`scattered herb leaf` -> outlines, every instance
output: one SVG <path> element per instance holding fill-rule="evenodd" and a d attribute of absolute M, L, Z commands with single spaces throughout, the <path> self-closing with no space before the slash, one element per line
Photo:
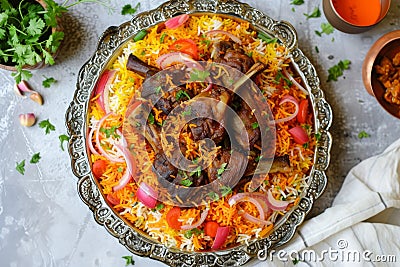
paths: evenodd
<path fill-rule="evenodd" d="M 190 180 L 188 179 L 185 179 L 181 180 L 181 185 L 188 187 L 189 187 L 194 183 Z"/>
<path fill-rule="evenodd" d="M 45 120 L 44 120 L 39 123 L 39 127 L 45 129 L 45 134 L 49 134 L 51 131 L 55 131 L 55 126 L 50 123 L 49 119 Z"/>
<path fill-rule="evenodd" d="M 217 174 L 219 178 L 221 176 L 223 172 L 225 172 L 227 164 L 228 163 L 223 163 L 223 165 L 222 163 L 220 167 L 217 171 Z"/>
<path fill-rule="evenodd" d="M 343 75 L 343 71 L 347 69 L 349 69 L 349 64 L 350 66 L 351 62 L 350 60 L 343 60 L 339 61 L 337 65 L 335 65 L 328 69 L 328 74 L 329 72 L 328 78 L 328 82 L 334 80 L 332 81 L 337 81 L 337 78 Z"/>
<path fill-rule="evenodd" d="M 269 36 L 261 32 L 258 32 L 257 38 L 261 39 L 262 40 L 268 44 L 271 43 L 273 43 L 277 42 L 277 38 L 272 38 Z"/>
<path fill-rule="evenodd" d="M 219 196 L 216 192 L 212 191 L 207 194 L 211 199 L 215 201 L 219 200 Z"/>
<path fill-rule="evenodd" d="M 263 156 L 262 155 L 258 155 L 255 159 L 256 162 L 259 162 L 261 160 Z"/>
<path fill-rule="evenodd" d="M 117 134 L 116 131 L 119 127 L 120 129 L 120 125 L 115 125 L 108 129 L 106 128 L 100 128 L 100 132 L 104 133 L 104 135 L 105 133 L 107 138 L 108 138 L 112 136 L 115 138 L 120 138 L 120 135 Z"/>
<path fill-rule="evenodd" d="M 319 8 L 320 7 L 315 7 L 312 13 L 310 14 L 308 14 L 304 13 L 304 15 L 308 18 L 306 19 L 315 18 L 321 17 L 321 12 Z"/>
<path fill-rule="evenodd" d="M 160 39 L 160 43 L 164 43 L 164 40 L 167 35 L 165 32 L 161 35 Z"/>
<path fill-rule="evenodd" d="M 321 23 L 321 31 L 317 31 L 317 29 L 315 32 L 317 35 L 321 37 L 324 32 L 327 36 L 328 35 L 334 32 L 334 29 L 332 25 L 328 23 Z"/>
<path fill-rule="evenodd" d="M 126 260 L 126 264 L 125 266 L 131 265 L 135 265 L 135 261 L 133 260 L 133 256 L 122 256 L 122 258 Z"/>
<path fill-rule="evenodd" d="M 175 100 L 180 100 L 181 98 L 186 97 L 187 99 L 191 99 L 189 95 L 184 91 L 183 90 L 179 90 L 176 94 L 175 98 L 177 99 Z"/>
<path fill-rule="evenodd" d="M 186 108 L 182 113 L 183 116 L 190 116 L 192 111 L 191 106 L 190 106 Z"/>
<path fill-rule="evenodd" d="M 32 157 L 30 161 L 31 164 L 35 164 L 38 163 L 41 158 L 40 156 L 40 152 L 36 153 L 32 156 Z"/>
<path fill-rule="evenodd" d="M 149 113 L 148 120 L 150 124 L 154 124 L 155 120 L 154 115 L 151 113 Z"/>
<path fill-rule="evenodd" d="M 64 151 L 63 143 L 66 141 L 69 141 L 69 136 L 68 136 L 64 134 L 63 134 L 59 136 L 60 146 L 61 150 Z"/>
<path fill-rule="evenodd" d="M 164 204 L 160 203 L 158 203 L 155 208 L 158 212 L 159 211 L 163 209 L 164 208 Z"/>
<path fill-rule="evenodd" d="M 315 133 L 316 142 L 317 140 L 318 142 L 321 138 L 321 134 L 319 133 Z"/>
<path fill-rule="evenodd" d="M 24 175 L 25 171 L 25 160 L 22 160 L 19 164 L 17 161 L 16 166 L 16 170 L 23 175 Z"/>
<path fill-rule="evenodd" d="M 43 87 L 48 88 L 52 85 L 52 84 L 57 82 L 57 80 L 52 77 L 47 77 L 43 75 L 43 77 L 46 79 L 42 81 L 42 83 Z"/>
<path fill-rule="evenodd" d="M 359 139 L 368 138 L 370 137 L 370 134 L 366 133 L 364 130 L 362 131 L 358 134 L 358 137 Z"/>
<path fill-rule="evenodd" d="M 198 81 L 203 82 L 210 76 L 210 72 L 206 70 L 193 69 L 193 70 L 190 74 L 190 80 L 188 81 L 194 81 L 192 82 Z"/>
<path fill-rule="evenodd" d="M 304 0 L 292 0 L 290 4 L 293 5 L 300 5 L 304 4 Z"/>
<path fill-rule="evenodd" d="M 254 129 L 255 129 L 259 127 L 259 126 L 258 122 L 255 122 L 251 124 L 253 130 Z"/>
<path fill-rule="evenodd" d="M 140 3 L 141 2 L 137 3 L 135 7 L 133 7 L 129 4 L 127 4 L 122 7 L 121 14 L 124 15 L 132 15 L 136 13 L 138 8 L 140 7 Z"/>
<path fill-rule="evenodd" d="M 221 186 L 220 190 L 221 192 L 221 196 L 224 197 L 232 192 L 232 189 L 228 186 Z"/>
<path fill-rule="evenodd" d="M 318 46 L 315 46 L 315 50 L 318 54 L 319 53 L 319 49 Z"/>
<path fill-rule="evenodd" d="M 163 87 L 159 86 L 155 88 L 155 92 L 156 94 L 160 94 L 162 89 L 162 88 Z"/>

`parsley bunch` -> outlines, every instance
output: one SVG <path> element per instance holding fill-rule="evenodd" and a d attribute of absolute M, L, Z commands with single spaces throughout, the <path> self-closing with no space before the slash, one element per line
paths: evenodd
<path fill-rule="evenodd" d="M 13 66 L 17 69 L 12 75 L 17 83 L 31 78 L 32 73 L 24 68 L 28 66 L 33 66 L 40 62 L 50 65 L 54 64 L 54 55 L 64 38 L 64 32 L 60 31 L 51 31 L 57 28 L 58 22 L 57 20 L 71 7 L 77 4 L 85 2 L 95 2 L 105 5 L 104 1 L 100 0 L 79 0 L 71 2 L 66 0 L 60 5 L 53 0 L 43 0 L 46 5 L 46 9 L 37 2 L 31 1 L 23 0 L 16 4 L 12 4 L 12 2 L 7 0 L 0 0 L 0 63 L 9 66 Z"/>

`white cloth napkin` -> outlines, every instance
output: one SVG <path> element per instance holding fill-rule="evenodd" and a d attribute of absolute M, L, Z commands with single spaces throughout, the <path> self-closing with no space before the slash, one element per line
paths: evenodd
<path fill-rule="evenodd" d="M 360 163 L 351 170 L 345 180 L 331 207 L 321 214 L 303 223 L 298 229 L 292 240 L 284 246 L 278 248 L 264 261 L 254 263 L 254 267 L 269 266 L 293 266 L 294 262 L 298 266 L 400 266 L 400 138 L 381 154 L 365 160 Z"/>

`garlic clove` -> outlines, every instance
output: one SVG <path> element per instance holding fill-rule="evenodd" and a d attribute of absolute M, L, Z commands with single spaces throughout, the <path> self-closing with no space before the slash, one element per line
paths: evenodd
<path fill-rule="evenodd" d="M 39 104 L 39 105 L 43 105 L 43 99 L 41 95 L 38 92 L 34 92 L 30 95 L 30 99 Z"/>
<path fill-rule="evenodd" d="M 30 127 L 34 125 L 36 121 L 36 118 L 34 114 L 32 113 L 28 113 L 24 114 L 20 114 L 19 116 L 19 120 L 21 125 L 26 127 Z"/>
<path fill-rule="evenodd" d="M 14 88 L 13 86 L 14 91 L 19 97 L 26 98 L 26 96 L 24 96 L 22 92 L 19 88 L 17 84 L 14 84 Z"/>
<path fill-rule="evenodd" d="M 32 93 L 36 91 L 32 90 L 30 86 L 27 81 L 23 80 L 16 86 L 18 87 L 20 91 L 24 92 L 28 92 Z"/>

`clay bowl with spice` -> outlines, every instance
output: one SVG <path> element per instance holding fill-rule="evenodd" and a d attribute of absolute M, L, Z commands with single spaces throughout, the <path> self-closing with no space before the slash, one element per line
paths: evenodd
<path fill-rule="evenodd" d="M 375 97 L 381 106 L 390 114 L 400 119 L 400 30 L 396 30 L 388 33 L 379 38 L 371 47 L 365 58 L 362 68 L 363 83 L 368 93 Z"/>

